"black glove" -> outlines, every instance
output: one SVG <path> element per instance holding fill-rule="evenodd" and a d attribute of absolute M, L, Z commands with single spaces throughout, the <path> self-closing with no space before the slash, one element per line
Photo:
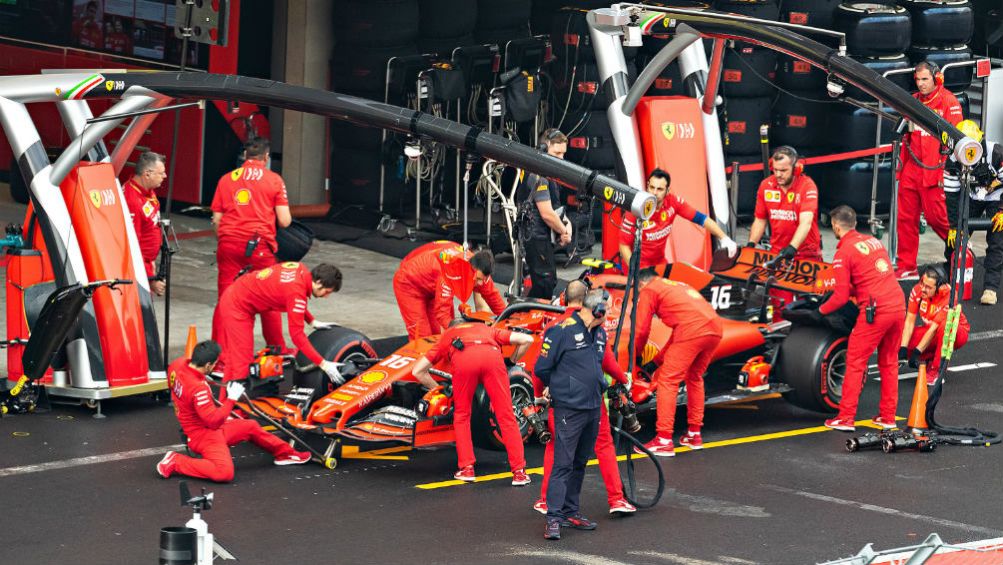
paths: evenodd
<path fill-rule="evenodd" d="M 915 369 L 919 367 L 921 361 L 920 357 L 922 353 L 918 348 L 914 348 L 911 353 L 909 358 L 908 363 L 910 367 Z"/>
<path fill-rule="evenodd" d="M 755 242 L 749 241 L 744 244 L 744 247 L 751 248 L 755 248 L 757 244 Z"/>
<path fill-rule="evenodd" d="M 986 162 L 982 161 L 973 166 L 972 172 L 975 182 L 978 186 L 987 187 L 996 177 L 991 167 Z"/>
<path fill-rule="evenodd" d="M 780 259 L 790 260 L 793 259 L 798 249 L 790 245 L 788 245 L 783 248 L 779 251 L 777 258 Z"/>
<path fill-rule="evenodd" d="M 824 325 L 825 316 L 821 313 L 817 307 L 805 309 L 807 310 L 808 317 L 811 322 L 816 325 Z"/>
<path fill-rule="evenodd" d="M 909 351 L 908 347 L 904 346 L 901 346 L 899 350 L 898 357 L 900 361 L 908 361 Z"/>

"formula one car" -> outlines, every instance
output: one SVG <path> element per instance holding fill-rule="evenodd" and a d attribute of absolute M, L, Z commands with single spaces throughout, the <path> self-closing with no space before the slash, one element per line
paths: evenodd
<path fill-rule="evenodd" d="M 300 356 L 292 375 L 292 388 L 283 397 L 277 394 L 283 372 L 273 356 L 262 355 L 252 371 L 249 402 L 237 403 L 247 415 L 269 420 L 295 432 L 328 466 L 343 457 L 384 455 L 410 449 L 453 444 L 452 403 L 448 388 L 448 365 L 436 366 L 444 386 L 426 392 L 411 375 L 412 364 L 436 343 L 438 335 L 410 341 L 392 354 L 380 359 L 366 336 L 344 327 L 315 331 L 309 338 L 321 354 L 344 364 L 341 370 L 348 382 L 336 387 L 326 375 Z M 790 318 L 776 323 L 765 320 L 768 307 L 747 308 L 773 287 L 816 296 L 833 284 L 828 264 L 798 261 L 775 268 L 770 262 L 776 255 L 761 250 L 745 249 L 738 258 L 724 263 L 714 275 L 681 263 L 676 265 L 669 276 L 718 297 L 718 306 L 725 306 L 722 296 L 734 296 L 734 303 L 726 306 L 725 332 L 707 376 L 707 404 L 753 399 L 780 394 L 799 407 L 825 412 L 833 411 L 839 402 L 846 347 L 847 327 L 810 327 Z M 487 322 L 511 330 L 529 333 L 538 337 L 518 365 L 510 368 L 510 386 L 516 418 L 524 438 L 544 431 L 542 416 L 533 405 L 533 391 L 529 373 L 538 355 L 543 329 L 566 310 L 562 306 L 537 302 L 519 302 Z M 502 444 L 486 394 L 480 389 L 476 395 L 471 427 L 476 446 L 498 449 Z M 608 325 L 614 331 L 623 302 L 625 276 L 599 274 L 600 268 L 590 268 L 581 275 L 590 286 L 609 289 L 613 302 Z M 642 368 L 631 392 L 642 410 L 655 407 L 649 374 Z M 672 331 L 655 320 L 649 342 L 641 353 L 647 363 L 670 338 Z M 617 354 L 626 367 L 629 314 Z M 796 308 L 786 312 L 798 319 Z"/>

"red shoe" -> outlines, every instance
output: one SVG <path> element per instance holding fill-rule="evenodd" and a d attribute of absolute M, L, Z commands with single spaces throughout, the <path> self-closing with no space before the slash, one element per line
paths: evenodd
<path fill-rule="evenodd" d="M 535 502 L 532 509 L 542 514 L 546 515 L 548 509 L 546 499 L 540 498 Z"/>
<path fill-rule="evenodd" d="M 279 466 L 303 464 L 309 462 L 311 458 L 311 454 L 308 452 L 301 452 L 295 451 L 286 455 L 275 457 L 273 463 Z"/>
<path fill-rule="evenodd" d="M 698 450 L 703 449 L 703 444 L 701 434 L 700 432 L 688 432 L 687 434 L 682 436 L 679 441 L 680 445 L 688 447 L 693 450 Z"/>
<path fill-rule="evenodd" d="M 476 478 L 472 464 L 471 466 L 467 466 L 460 469 L 454 474 L 454 479 L 456 479 L 465 482 L 474 482 Z"/>
<path fill-rule="evenodd" d="M 897 428 L 897 424 L 894 417 L 886 419 L 879 416 L 872 418 L 872 423 L 877 426 L 881 427 L 883 429 L 888 430 Z"/>
<path fill-rule="evenodd" d="M 177 453 L 169 450 L 156 466 L 157 473 L 163 478 L 169 478 L 173 472 L 175 467 L 175 460 Z"/>
<path fill-rule="evenodd" d="M 934 386 L 939 376 L 939 370 L 928 370 L 926 375 L 927 381 L 927 386 Z"/>
<path fill-rule="evenodd" d="M 837 417 L 835 418 L 829 419 L 824 422 L 824 426 L 831 429 L 848 432 L 855 432 L 855 426 L 852 419 L 841 419 Z"/>
<path fill-rule="evenodd" d="M 624 499 L 620 499 L 611 504 L 609 511 L 610 514 L 623 515 L 636 512 L 637 508 Z"/>
<path fill-rule="evenodd" d="M 673 457 L 675 456 L 673 440 L 657 436 L 648 443 L 643 446 L 654 455 L 660 457 Z M 646 454 L 635 446 L 634 451 L 640 454 Z"/>
<path fill-rule="evenodd" d="M 513 476 L 512 483 L 510 483 L 514 486 L 522 486 L 527 485 L 531 483 L 531 479 L 527 474 L 524 469 L 518 469 L 512 472 Z"/>

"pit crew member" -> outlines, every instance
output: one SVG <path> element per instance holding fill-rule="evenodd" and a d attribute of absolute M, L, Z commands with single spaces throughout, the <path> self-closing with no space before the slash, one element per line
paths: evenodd
<path fill-rule="evenodd" d="M 636 512 L 636 508 L 625 499 L 622 486 L 614 443 L 611 433 L 610 422 L 605 402 L 600 404 L 599 429 L 594 448 L 600 471 L 606 490 L 610 514 L 624 514 Z M 584 283 L 578 280 L 569 281 L 565 294 L 565 299 L 568 309 L 566 314 L 554 320 L 545 330 L 564 321 L 573 313 L 583 307 L 588 288 Z M 543 514 L 547 514 L 547 490 L 554 459 L 554 449 L 553 442 L 548 442 L 545 447 L 541 493 L 533 508 Z M 629 378 L 617 362 L 608 342 L 602 361 L 602 369 L 618 383 L 629 387 Z M 534 392 L 538 398 L 550 393 L 543 388 L 539 379 L 533 378 Z M 549 429 L 554 430 L 553 411 L 548 411 Z"/>
<path fill-rule="evenodd" d="M 602 363 L 606 350 L 607 336 L 602 324 L 606 316 L 608 296 L 604 291 L 592 291 L 586 297 L 583 308 L 572 313 L 566 320 L 546 330 L 542 347 L 534 368 L 535 375 L 549 388 L 554 422 L 554 461 L 546 498 L 548 504 L 544 539 L 559 539 L 561 526 L 593 531 L 598 525 L 582 515 L 579 509 L 579 498 L 586 466 L 596 441 L 600 424 L 602 397 L 606 384 Z"/>
<path fill-rule="evenodd" d="M 466 482 L 476 481 L 474 467 L 475 461 L 470 424 L 473 397 L 478 385 L 483 385 L 497 420 L 513 476 L 512 486 L 523 486 L 532 482 L 526 473 L 523 441 L 514 415 L 508 375 L 500 347 L 511 344 L 518 346 L 512 357 L 518 358 L 533 341 L 532 336 L 491 327 L 479 322 L 465 322 L 457 320 L 428 352 L 415 363 L 411 373 L 427 387 L 432 388 L 437 384 L 429 375 L 428 369 L 444 361 L 452 374 L 454 408 L 453 419 L 458 465 L 454 478 Z"/>
<path fill-rule="evenodd" d="M 695 209 L 680 197 L 670 191 L 671 177 L 667 171 L 657 168 L 648 175 L 646 191 L 656 197 L 657 206 L 656 210 L 649 220 L 643 222 L 642 226 L 640 268 L 665 266 L 667 259 L 666 245 L 671 232 L 673 223 L 678 216 L 706 229 L 719 239 L 721 246 L 727 250 L 731 257 L 738 251 L 735 242 L 727 236 L 717 222 Z M 629 212 L 624 214 L 620 234 L 619 251 L 622 263 L 622 269 L 626 272 L 632 253 L 636 227 L 636 218 Z M 658 272 L 665 272 L 662 267 Z"/>
<path fill-rule="evenodd" d="M 723 327 L 722 321 L 707 301 L 694 289 L 686 284 L 658 277 L 651 268 L 639 272 L 640 294 L 637 319 L 638 326 L 634 350 L 641 355 L 647 345 L 653 316 L 657 316 L 663 324 L 672 329 L 670 341 L 656 354 L 655 361 L 660 364 L 653 376 L 653 384 L 657 387 L 656 406 L 656 437 L 644 446 L 656 456 L 671 457 L 675 455 L 673 437 L 678 390 L 681 382 L 686 382 L 688 431 L 680 440 L 680 444 L 695 449 L 703 449 L 701 431 L 703 423 L 705 393 L 703 376 L 722 337 Z"/>
<path fill-rule="evenodd" d="M 949 229 L 943 188 L 945 157 L 941 152 L 941 141 L 920 128 L 914 126 L 903 138 L 900 154 L 902 164 L 897 173 L 898 185 L 898 212 L 896 229 L 898 234 L 897 261 L 897 277 L 902 278 L 915 278 L 919 243 L 919 224 L 921 211 L 929 225 L 942 240 L 947 240 Z M 958 99 L 943 85 L 943 74 L 934 62 L 925 61 L 915 65 L 914 78 L 918 91 L 912 95 L 951 124 L 957 124 L 964 119 Z"/>
<path fill-rule="evenodd" d="M 224 381 L 245 379 L 254 356 L 254 316 L 267 312 L 286 313 L 289 333 L 294 345 L 313 363 L 317 365 L 337 384 L 343 384 L 344 380 L 334 363 L 323 358 L 312 345 L 303 330 L 304 323 L 314 322 L 314 318 L 306 308 L 309 297 L 322 298 L 340 290 L 342 283 L 342 273 L 335 265 L 320 263 L 310 271 L 302 263 L 286 262 L 241 276 L 224 294 L 217 307 L 214 317 L 215 332 L 222 337 L 224 368 Z"/>
<path fill-rule="evenodd" d="M 205 378 L 215 366 L 221 350 L 220 345 L 211 340 L 196 344 L 191 359 L 181 357 L 168 367 L 168 382 L 176 415 L 186 437 L 189 449 L 202 457 L 196 458 L 172 451 L 168 452 L 156 466 L 157 473 L 165 479 L 175 473 L 220 482 L 230 482 L 234 476 L 234 466 L 229 447 L 249 440 L 272 454 L 276 465 L 302 464 L 310 460 L 309 452 L 296 451 L 287 443 L 265 431 L 254 420 L 230 418 L 235 402 L 244 393 L 244 385 L 235 381 L 229 382 L 221 394 L 222 402 L 217 406 Z"/>
<path fill-rule="evenodd" d="M 792 146 L 780 146 L 774 150 L 769 163 L 772 174 L 761 182 L 757 193 L 754 222 L 750 230 L 748 246 L 754 246 L 759 243 L 768 224 L 771 233 L 770 246 L 783 258 L 821 260 L 821 241 L 816 220 L 818 208 L 818 190 L 813 180 L 805 173 L 797 151 Z"/>
<path fill-rule="evenodd" d="M 155 272 L 155 262 L 162 245 L 162 233 L 160 223 L 160 205 L 156 193 L 166 176 L 165 156 L 148 151 L 141 154 L 137 160 L 133 177 L 128 180 L 123 188 L 124 198 L 130 213 L 138 241 L 141 255 L 152 293 L 159 296 L 164 294 L 166 285 L 162 272 L 159 276 Z"/>
<path fill-rule="evenodd" d="M 921 277 L 909 294 L 906 317 L 900 344 L 899 359 L 908 360 L 910 367 L 917 368 L 921 361 L 928 363 L 927 378 L 928 384 L 934 384 L 939 373 L 941 358 L 941 346 L 943 342 L 947 315 L 949 308 L 951 288 L 944 270 L 938 265 L 928 265 L 922 269 Z M 965 315 L 961 313 L 953 350 L 958 350 L 967 343 L 970 327 Z M 917 316 L 922 320 L 923 324 L 916 332 Z"/>
<path fill-rule="evenodd" d="M 453 300 L 454 296 L 464 302 L 468 300 L 472 292 L 496 315 L 504 310 L 505 302 L 494 285 L 491 275 L 493 268 L 493 257 L 490 251 L 482 250 L 475 253 L 465 252 L 461 246 L 449 241 L 438 241 L 423 245 L 414 250 L 403 259 L 393 279 L 394 294 L 410 340 L 437 334 L 443 331 L 454 317 Z"/>
<path fill-rule="evenodd" d="M 218 238 L 217 255 L 218 277 L 216 282 L 220 300 L 242 270 L 259 270 L 276 264 L 276 225 L 287 228 L 292 222 L 284 180 L 266 167 L 270 152 L 270 142 L 263 138 L 252 138 L 244 146 L 245 161 L 240 167 L 220 177 L 211 206 L 213 213 L 212 222 Z M 280 313 L 270 311 L 262 314 L 262 333 L 267 344 L 278 346 L 286 353 Z M 220 340 L 214 326 L 214 339 Z"/>
<path fill-rule="evenodd" d="M 860 312 L 849 338 L 842 395 L 837 416 L 825 421 L 825 427 L 845 431 L 855 431 L 854 421 L 868 361 L 873 351 L 877 349 L 881 386 L 879 415 L 873 418 L 873 423 L 886 429 L 895 428 L 898 382 L 897 352 L 904 322 L 905 298 L 892 268 L 887 251 L 876 238 L 856 232 L 856 214 L 850 206 L 840 205 L 830 212 L 833 232 L 839 240 L 833 262 L 834 273 L 836 281 L 834 294 L 821 304 L 817 312 L 820 317 L 831 314 L 847 303 L 852 293 Z"/>

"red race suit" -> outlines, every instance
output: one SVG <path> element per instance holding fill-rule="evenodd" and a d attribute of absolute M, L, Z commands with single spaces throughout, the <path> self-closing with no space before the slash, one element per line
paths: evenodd
<path fill-rule="evenodd" d="M 671 261 L 668 256 L 672 252 L 666 246 L 674 222 L 677 216 L 693 222 L 699 212 L 676 194 L 669 192 L 664 199 L 662 204 L 649 219 L 643 222 L 642 227 L 640 269 L 649 267 L 663 265 Z M 636 217 L 629 212 L 624 214 L 619 237 L 620 244 L 633 248 L 636 226 Z M 627 265 L 622 267 L 626 271 Z"/>
<path fill-rule="evenodd" d="M 224 381 L 243 379 L 247 377 L 249 365 L 254 360 L 254 316 L 269 312 L 287 314 L 288 330 L 294 345 L 313 363 L 318 365 L 324 360 L 309 341 L 303 329 L 304 323 L 312 322 L 313 318 L 307 309 L 307 301 L 312 295 L 312 276 L 305 265 L 295 262 L 286 262 L 241 276 L 224 294 L 217 307 L 214 317 L 214 335 L 219 336 L 224 364 Z"/>
<path fill-rule="evenodd" d="M 601 402 L 600 407 L 599 431 L 594 448 L 596 457 L 606 490 L 609 505 L 624 499 L 615 447 L 611 432 L 610 421 L 605 402 Z M 618 364 L 612 350 L 611 344 L 607 343 L 602 363 L 602 370 L 620 384 L 628 384 L 627 375 Z M 554 441 L 545 444 L 540 500 L 545 501 L 554 458 Z M 543 333 L 551 327 L 563 321 L 580 308 L 572 307 L 544 328 Z M 535 396 L 540 397 L 544 388 L 542 382 L 534 376 L 533 383 Z M 555 429 L 553 418 L 554 410 L 548 410 L 548 424 L 552 433 Z"/>
<path fill-rule="evenodd" d="M 141 254 L 147 277 L 153 277 L 155 273 L 155 262 L 161 248 L 162 234 L 160 227 L 160 204 L 154 190 L 146 190 L 133 179 L 129 179 L 123 188 L 124 197 L 130 213 L 139 244 Z"/>
<path fill-rule="evenodd" d="M 821 240 L 817 224 L 818 206 L 818 190 L 813 180 L 805 174 L 795 174 L 787 190 L 779 185 L 775 175 L 771 175 L 762 181 L 758 189 L 754 214 L 757 219 L 767 220 L 771 231 L 770 245 L 774 251 L 778 251 L 791 244 L 793 237 L 797 230 L 801 212 L 810 212 L 816 215 L 808 235 L 798 248 L 795 257 L 816 260 L 821 260 Z"/>
<path fill-rule="evenodd" d="M 267 169 L 262 161 L 247 159 L 243 165 L 220 178 L 211 206 L 213 212 L 222 214 L 217 231 L 218 239 L 217 256 L 218 276 L 217 285 L 220 298 L 245 266 L 250 265 L 252 270 L 264 269 L 276 263 L 276 206 L 289 206 L 284 182 L 279 175 Z M 285 347 L 281 316 L 278 312 L 268 312 L 262 315 L 262 332 L 267 344 Z M 257 237 L 259 242 L 250 257 L 246 256 L 248 242 Z M 214 332 L 213 337 L 219 342 L 218 335 Z"/>
<path fill-rule="evenodd" d="M 941 348 L 944 338 L 947 315 L 949 308 L 951 286 L 947 284 L 942 285 L 930 300 L 923 297 L 921 284 L 916 284 L 911 291 L 908 298 L 907 310 L 908 314 L 917 314 L 926 326 L 933 323 L 938 325 L 934 338 L 920 357 L 929 364 L 928 374 L 933 374 L 939 371 L 941 360 Z M 954 345 L 954 350 L 958 350 L 966 344 L 969 336 L 970 326 L 966 316 L 961 313 Z M 910 337 L 908 347 L 910 351 L 917 347 L 926 333 L 926 329 L 921 326 L 916 326 Z"/>
<path fill-rule="evenodd" d="M 898 234 L 897 266 L 900 271 L 915 271 L 919 244 L 919 217 L 922 212 L 928 224 L 940 238 L 946 241 L 949 229 L 943 186 L 944 165 L 946 157 L 941 151 L 941 141 L 920 128 L 906 134 L 900 154 L 902 163 L 897 175 L 899 183 L 898 192 L 898 212 L 896 229 Z M 916 92 L 914 96 L 951 124 L 957 124 L 964 119 L 960 105 L 956 97 L 940 84 L 928 97 Z"/>
<path fill-rule="evenodd" d="M 835 312 L 850 299 L 851 293 L 859 309 L 859 314 L 849 339 L 846 357 L 846 367 L 838 418 L 852 421 L 855 417 L 865 374 L 871 354 L 877 349 L 881 387 L 879 417 L 893 422 L 896 414 L 898 383 L 898 355 L 905 315 L 905 298 L 891 264 L 887 251 L 876 238 L 851 230 L 839 240 L 833 262 L 834 273 L 836 281 L 834 293 L 818 310 L 824 315 Z M 873 303 L 875 310 L 873 323 L 867 323 L 866 308 Z"/>
<path fill-rule="evenodd" d="M 657 355 L 655 360 L 660 364 L 652 378 L 657 388 L 656 405 L 657 416 L 656 431 L 661 438 L 672 439 L 679 384 L 686 381 L 688 423 L 690 431 L 699 432 L 703 424 L 705 391 L 703 376 L 722 337 L 723 327 L 722 321 L 711 306 L 695 289 L 683 283 L 656 277 L 641 290 L 638 307 L 635 351 L 642 355 L 648 343 L 653 316 L 657 315 L 663 324 L 672 329 L 670 340 Z"/>
<path fill-rule="evenodd" d="M 177 452 L 174 460 L 174 471 L 188 476 L 220 482 L 228 482 L 234 478 L 234 466 L 229 447 L 248 440 L 277 457 L 293 454 L 295 450 L 287 443 L 265 431 L 255 421 L 230 417 L 235 400 L 227 398 L 218 407 L 213 399 L 211 390 L 203 374 L 189 366 L 190 359 L 180 358 L 171 363 L 168 369 L 168 385 L 171 391 L 175 412 L 184 433 L 188 439 L 188 448 L 202 456 L 200 460 Z"/>
<path fill-rule="evenodd" d="M 489 327 L 479 322 L 460 324 L 446 330 L 436 344 L 425 356 L 433 365 L 446 361 L 444 365 L 452 374 L 454 413 L 453 420 L 459 469 L 475 464 L 475 460 L 470 425 L 473 397 L 478 385 L 483 385 L 489 398 L 492 410 L 496 416 L 512 471 L 525 468 L 524 447 L 519 428 L 514 416 L 509 379 L 500 347 L 511 343 L 511 331 Z M 452 344 L 458 338 L 463 344 L 462 351 Z"/>
<path fill-rule="evenodd" d="M 461 245 L 448 241 L 436 241 L 421 246 L 409 253 L 402 261 L 393 279 L 393 290 L 410 340 L 440 333 L 454 317 L 453 297 L 459 298 L 463 302 L 468 300 L 472 292 L 477 292 L 486 302 L 494 314 L 500 314 L 505 309 L 505 302 L 496 288 L 490 276 L 480 285 L 473 285 L 473 269 L 465 257 Z"/>

